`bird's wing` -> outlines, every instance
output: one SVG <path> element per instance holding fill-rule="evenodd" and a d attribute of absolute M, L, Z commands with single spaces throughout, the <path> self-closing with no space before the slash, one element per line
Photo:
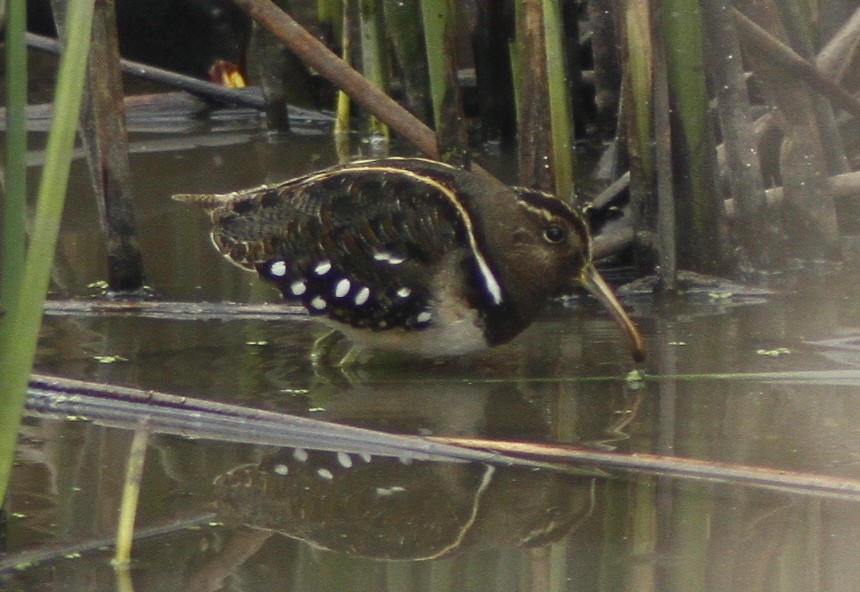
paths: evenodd
<path fill-rule="evenodd" d="M 213 241 L 224 255 L 245 268 L 256 269 L 263 278 L 277 285 L 288 300 L 302 302 L 310 312 L 361 327 L 420 326 L 428 321 L 430 275 L 441 266 L 445 257 L 460 248 L 468 250 L 467 227 L 451 187 L 396 168 L 363 168 L 352 166 L 323 172 L 281 184 L 235 193 L 230 200 L 213 210 Z"/>

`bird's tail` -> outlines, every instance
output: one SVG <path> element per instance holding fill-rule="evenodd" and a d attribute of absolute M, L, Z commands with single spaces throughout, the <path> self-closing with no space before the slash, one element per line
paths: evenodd
<path fill-rule="evenodd" d="M 214 209 L 225 205 L 236 199 L 236 193 L 228 193 L 226 194 L 176 194 L 171 197 L 173 200 L 207 209 Z"/>

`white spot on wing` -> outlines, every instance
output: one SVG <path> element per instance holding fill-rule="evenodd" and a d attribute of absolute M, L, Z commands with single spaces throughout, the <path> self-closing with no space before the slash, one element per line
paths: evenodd
<path fill-rule="evenodd" d="M 316 296 L 311 300 L 310 304 L 314 309 L 318 310 L 322 310 L 326 308 L 327 303 L 321 296 Z"/>
<path fill-rule="evenodd" d="M 273 467 L 274 473 L 281 476 L 286 476 L 289 472 L 289 467 L 284 464 L 278 464 Z"/>
<path fill-rule="evenodd" d="M 306 292 L 307 287 L 304 281 L 294 281 L 290 286 L 290 290 L 294 296 L 299 296 Z"/>
<path fill-rule="evenodd" d="M 347 295 L 350 289 L 351 285 L 348 279 L 344 278 L 337 283 L 335 287 L 335 295 L 337 298 L 341 298 Z"/>
<path fill-rule="evenodd" d="M 332 266 L 330 261 L 326 260 L 320 262 L 316 265 L 314 269 L 314 273 L 319 276 L 322 276 L 326 274 L 331 270 Z"/>
<path fill-rule="evenodd" d="M 272 276 L 281 277 L 285 276 L 287 269 L 286 264 L 283 260 L 279 260 L 272 263 L 269 268 L 269 272 Z"/>
<path fill-rule="evenodd" d="M 365 304 L 368 300 L 370 295 L 370 291 L 368 287 L 365 286 L 360 289 L 354 298 L 354 303 L 358 306 Z"/>
<path fill-rule="evenodd" d="M 317 474 L 322 478 L 326 480 L 332 480 L 334 476 L 333 476 L 332 472 L 327 469 L 323 468 L 321 468 L 317 470 Z"/>
<path fill-rule="evenodd" d="M 432 317 L 432 314 L 428 311 L 423 311 L 416 316 L 416 320 L 418 323 L 422 323 L 430 321 Z"/>
<path fill-rule="evenodd" d="M 381 262 L 385 262 L 393 265 L 397 265 L 402 263 L 406 260 L 403 256 L 383 251 L 376 251 L 373 256 L 374 260 Z"/>
<path fill-rule="evenodd" d="M 308 454 L 306 450 L 302 448 L 296 448 L 293 452 L 293 457 L 296 461 L 301 462 L 306 462 L 308 459 Z"/>
<path fill-rule="evenodd" d="M 412 292 L 411 288 L 406 287 L 402 287 L 397 290 L 396 295 L 401 298 L 406 298 L 410 296 Z"/>

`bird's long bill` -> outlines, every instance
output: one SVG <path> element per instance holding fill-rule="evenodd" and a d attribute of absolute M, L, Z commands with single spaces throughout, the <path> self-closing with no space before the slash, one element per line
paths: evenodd
<path fill-rule="evenodd" d="M 630 342 L 633 357 L 637 362 L 645 359 L 645 343 L 637 327 L 629 317 L 611 289 L 605 282 L 592 263 L 588 263 L 583 269 L 579 278 L 580 283 L 607 308 L 626 334 Z"/>

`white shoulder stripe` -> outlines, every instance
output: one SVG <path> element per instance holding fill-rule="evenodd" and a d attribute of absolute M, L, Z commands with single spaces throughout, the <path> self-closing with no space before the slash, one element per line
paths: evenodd
<path fill-rule="evenodd" d="M 487 288 L 493 299 L 494 304 L 499 305 L 502 301 L 501 289 L 494 275 L 486 263 L 486 261 L 474 245 L 474 240 L 471 240 L 479 268 L 484 278 Z"/>

